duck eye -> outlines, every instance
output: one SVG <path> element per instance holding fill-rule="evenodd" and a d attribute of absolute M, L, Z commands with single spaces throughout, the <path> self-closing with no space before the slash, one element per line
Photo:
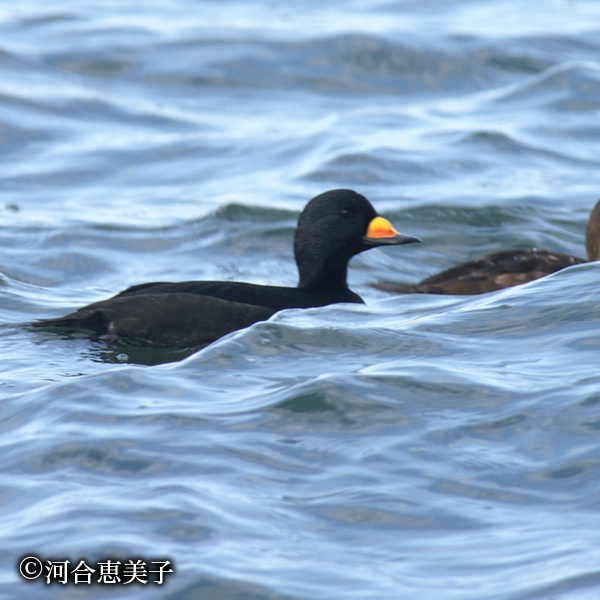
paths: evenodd
<path fill-rule="evenodd" d="M 341 211 L 340 215 L 345 218 L 349 218 L 353 216 L 353 212 L 351 210 L 345 209 Z"/>

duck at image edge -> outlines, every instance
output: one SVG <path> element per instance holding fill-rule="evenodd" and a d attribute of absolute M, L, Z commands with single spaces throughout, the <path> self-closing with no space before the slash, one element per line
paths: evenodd
<path fill-rule="evenodd" d="M 402 285 L 386 282 L 371 284 L 375 289 L 402 294 L 415 294 L 475 295 L 502 289 L 529 282 L 576 264 L 600 260 L 600 200 L 591 213 L 586 230 L 586 242 L 587 260 L 550 251 L 534 249 L 524 249 L 503 251 L 486 256 L 477 260 L 467 262 L 425 279 L 419 283 L 410 285 Z"/>

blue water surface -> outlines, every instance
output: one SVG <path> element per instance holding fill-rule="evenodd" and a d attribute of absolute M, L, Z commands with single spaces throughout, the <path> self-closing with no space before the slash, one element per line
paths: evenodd
<path fill-rule="evenodd" d="M 583 264 L 522 286 L 476 297 L 394 296 L 371 288 L 375 281 L 413 283 L 453 265 L 502 249 L 537 247 L 585 257 L 584 227 L 600 192 L 600 3 L 590 0 L 325 1 L 173 0 L 166 2 L 28 0 L 0 5 L 0 393 L 0 596 L 4 599 L 122 598 L 129 600 L 597 600 L 600 596 L 600 343 L 599 264 Z M 364 193 L 401 231 L 423 238 L 423 244 L 372 250 L 353 259 L 348 279 L 367 304 L 285 311 L 196 352 L 127 346 L 29 329 L 32 319 L 56 316 L 144 281 L 215 279 L 295 286 L 292 240 L 298 214 L 313 195 L 343 186 Z M 164 583 L 98 583 L 99 569 L 92 585 L 25 580 L 17 571 L 21 557 L 98 565 L 101 561 L 171 561 Z"/>

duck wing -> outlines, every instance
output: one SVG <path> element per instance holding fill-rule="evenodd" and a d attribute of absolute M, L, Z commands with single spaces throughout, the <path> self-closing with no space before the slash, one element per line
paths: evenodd
<path fill-rule="evenodd" d="M 187 347 L 205 345 L 233 331 L 247 327 L 254 323 L 268 319 L 276 311 L 269 308 L 200 295 L 183 293 L 165 293 L 161 294 L 136 294 L 132 296 L 119 296 L 91 304 L 61 318 L 39 320 L 31 324 L 35 327 L 57 327 L 71 329 L 85 329 L 90 330 L 101 336 L 131 338 L 151 345 L 169 347 Z"/>

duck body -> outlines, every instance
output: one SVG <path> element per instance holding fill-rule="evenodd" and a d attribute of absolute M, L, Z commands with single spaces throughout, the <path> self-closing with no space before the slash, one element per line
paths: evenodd
<path fill-rule="evenodd" d="M 442 272 L 413 285 L 401 285 L 383 282 L 373 285 L 377 288 L 386 291 L 404 294 L 415 294 L 476 295 L 506 288 L 532 281 L 570 266 L 587 262 L 585 259 L 565 255 L 549 251 L 533 249 L 521 249 L 498 252 L 473 261 L 467 262 Z"/>
<path fill-rule="evenodd" d="M 591 212 L 586 229 L 586 243 L 587 259 L 562 254 L 551 251 L 535 249 L 524 249 L 503 251 L 486 256 L 477 260 L 467 262 L 425 279 L 416 284 L 406 285 L 384 282 L 372 284 L 375 288 L 390 292 L 405 294 L 421 293 L 425 294 L 474 295 L 503 289 L 535 280 L 570 266 L 600 259 L 600 200 Z"/>
<path fill-rule="evenodd" d="M 189 347 L 206 345 L 230 332 L 247 327 L 256 322 L 266 320 L 275 313 L 273 309 L 196 294 L 176 293 L 151 293 L 132 296 L 118 296 L 91 304 L 63 317 L 33 322 L 33 327 L 56 327 L 69 330 L 88 330 L 108 341 L 124 338 L 141 342 L 148 345 L 166 347 Z"/>
<path fill-rule="evenodd" d="M 35 327 L 53 327 L 90 330 L 105 339 L 128 338 L 150 345 L 174 347 L 185 347 L 205 345 L 231 332 L 267 319 L 277 311 L 289 308 L 311 308 L 340 302 L 363 303 L 362 298 L 347 287 L 347 268 L 349 260 L 357 254 L 376 246 L 402 244 L 421 241 L 417 238 L 398 234 L 388 221 L 379 216 L 365 197 L 351 190 L 333 190 L 313 198 L 301 213 L 295 235 L 294 248 L 300 279 L 297 287 L 266 286 L 242 282 L 209 281 L 157 282 L 133 286 L 109 299 L 91 304 L 63 317 L 40 320 L 31 324 Z"/>

